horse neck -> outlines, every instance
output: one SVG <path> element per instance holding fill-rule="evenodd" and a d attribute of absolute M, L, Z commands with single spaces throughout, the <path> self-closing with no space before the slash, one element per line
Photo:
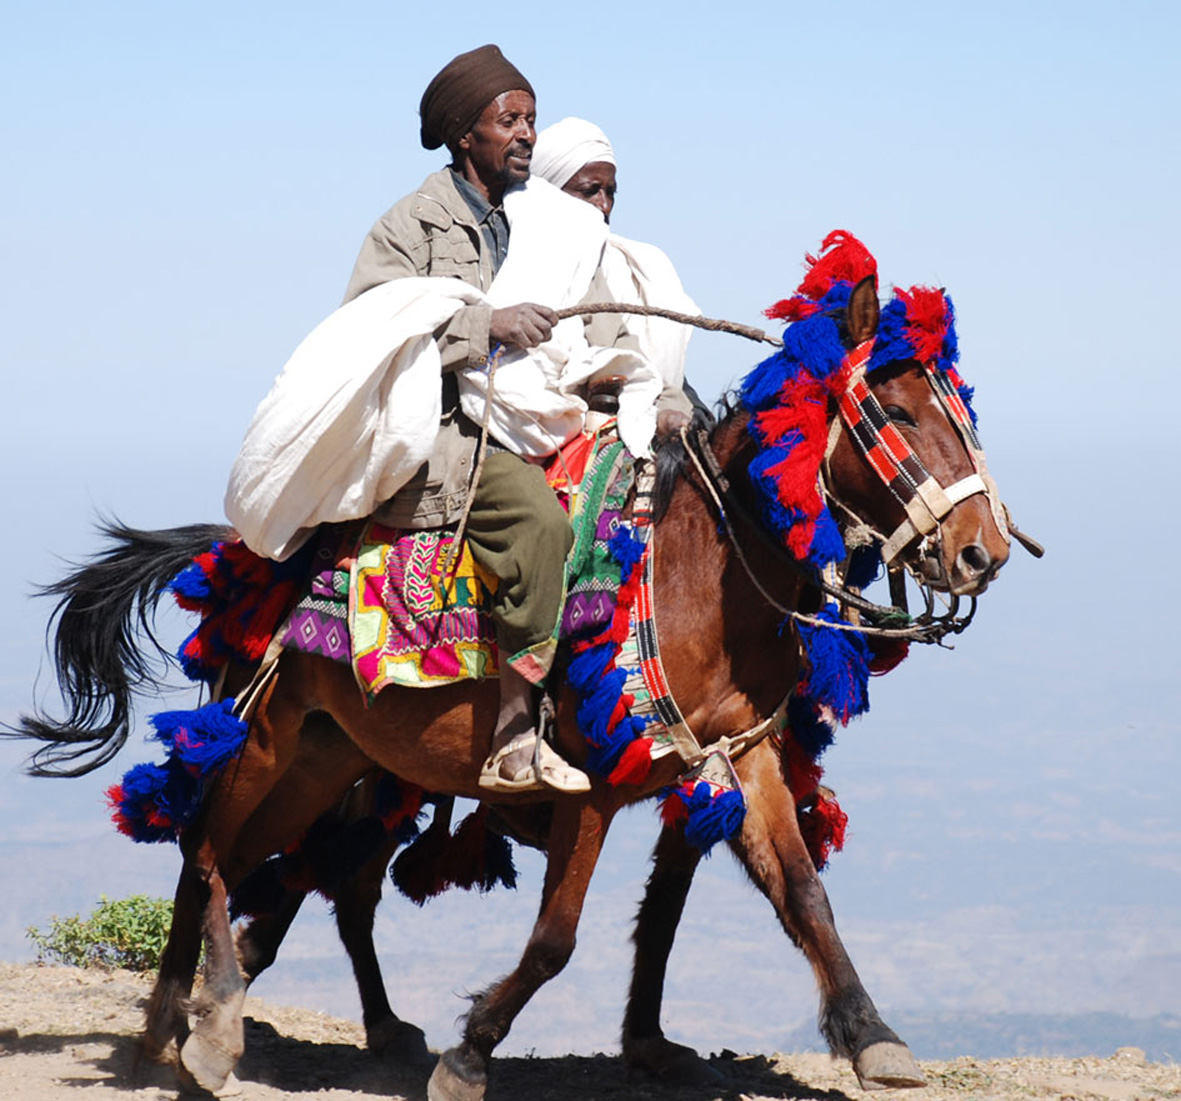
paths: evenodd
<path fill-rule="evenodd" d="M 654 602 L 663 663 L 673 696 L 690 726 L 704 742 L 746 728 L 771 713 L 795 683 L 800 655 L 794 631 L 783 628 L 783 615 L 761 594 L 743 566 L 700 476 L 688 465 L 678 480 L 655 537 Z M 772 563 L 759 536 L 740 521 L 732 521 L 745 557 L 761 583 L 783 607 L 797 608 L 801 594 L 801 582 Z M 741 498 L 749 485 L 745 468 L 752 455 L 744 414 L 732 414 L 712 433 L 711 448 Z"/>

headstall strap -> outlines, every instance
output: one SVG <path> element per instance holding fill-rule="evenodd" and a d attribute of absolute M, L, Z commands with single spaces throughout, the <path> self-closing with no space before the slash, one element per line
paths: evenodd
<path fill-rule="evenodd" d="M 846 359 L 847 385 L 839 400 L 839 420 L 846 427 L 856 447 L 906 512 L 906 518 L 880 548 L 884 562 L 887 566 L 916 538 L 933 534 L 958 502 L 981 492 L 987 496 L 1001 534 L 1008 540 L 1008 523 L 994 483 L 986 468 L 983 452 L 969 414 L 951 379 L 938 370 L 932 361 L 924 364 L 924 373 L 948 419 L 961 435 L 974 467 L 974 473 L 946 488 L 931 474 L 887 416 L 868 385 L 866 368 L 871 340 L 854 349 Z M 835 443 L 835 428 L 830 440 L 829 454 Z"/>

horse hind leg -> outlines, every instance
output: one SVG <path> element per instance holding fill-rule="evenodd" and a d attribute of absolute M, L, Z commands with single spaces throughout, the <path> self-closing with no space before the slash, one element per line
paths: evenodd
<path fill-rule="evenodd" d="M 201 1089 L 215 1093 L 225 1085 L 244 1049 L 242 1009 L 247 991 L 230 924 L 227 883 L 239 882 L 243 871 L 257 866 L 262 857 L 252 850 L 260 847 L 265 855 L 295 838 L 296 824 L 278 838 L 279 845 L 272 844 L 263 831 L 249 826 L 264 809 L 297 756 L 299 728 L 307 709 L 300 695 L 298 682 L 284 676 L 282 665 L 261 699 L 252 721 L 250 736 L 237 759 L 219 774 L 205 798 L 198 824 L 193 828 L 192 857 L 186 857 L 204 881 L 205 894 L 201 925 L 205 946 L 204 984 L 187 1009 L 197 1019 L 180 1048 L 179 1073 Z"/>
<path fill-rule="evenodd" d="M 632 977 L 622 1031 L 622 1052 L 629 1069 L 653 1076 L 666 1083 L 680 1085 L 710 1085 L 723 1077 L 691 1048 L 666 1039 L 659 1021 L 668 959 L 701 852 L 685 840 L 682 828 L 663 827 L 653 852 L 653 865 L 640 906 L 633 938 L 635 949 Z"/>
<path fill-rule="evenodd" d="M 367 1046 L 373 1054 L 397 1066 L 428 1066 L 435 1061 L 427 1046 L 423 1030 L 397 1017 L 389 1002 L 373 940 L 373 927 L 376 908 L 381 898 L 386 869 L 399 843 L 391 833 L 379 852 L 355 873 L 345 879 L 335 893 L 334 908 L 338 933 L 349 956 L 362 1005 L 362 1019 L 366 1032 Z"/>
<path fill-rule="evenodd" d="M 159 1063 L 176 1063 L 179 1047 L 188 1035 L 187 1006 L 199 960 L 201 944 L 201 919 L 208 902 L 207 881 L 186 855 L 174 897 L 173 918 L 155 983 L 146 1008 L 144 1032 L 141 1041 L 142 1051 L 147 1058 Z"/>
<path fill-rule="evenodd" d="M 535 992 L 563 969 L 573 951 L 583 902 L 614 809 L 593 805 L 594 793 L 589 798 L 563 798 L 555 804 L 554 820 L 550 831 L 546 877 L 540 912 L 529 941 L 515 970 L 476 998 L 466 1017 L 462 1043 L 442 1054 L 428 1084 L 428 1101 L 481 1101 L 485 1093 L 493 1049 L 508 1033 L 513 1021 Z"/>
<path fill-rule="evenodd" d="M 197 1020 L 180 1048 L 179 1070 L 183 1081 L 187 1078 L 201 1089 L 215 1093 L 224 1087 L 244 1049 L 244 1030 L 242 1016 L 246 985 L 240 970 L 229 919 L 225 884 L 211 857 L 211 850 L 207 842 L 202 845 L 203 864 L 207 870 L 208 895 L 203 915 L 202 928 L 206 950 L 203 985 L 199 994 L 187 1007 Z"/>

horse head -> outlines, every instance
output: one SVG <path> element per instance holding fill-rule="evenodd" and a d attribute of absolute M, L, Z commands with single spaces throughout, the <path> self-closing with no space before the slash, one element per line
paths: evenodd
<path fill-rule="evenodd" d="M 767 312 L 789 321 L 782 347 L 744 379 L 738 395 L 757 454 L 746 469 L 760 499 L 764 524 L 779 536 L 796 559 L 817 569 L 857 559 L 848 552 L 865 546 L 864 560 L 907 565 L 923 585 L 959 597 L 981 594 L 1009 557 L 1009 521 L 984 461 L 970 404 L 971 394 L 955 368 L 958 352 L 951 299 L 941 290 L 919 287 L 896 291 L 884 308 L 878 301 L 876 262 L 855 237 L 838 230 L 827 238 L 795 295 Z M 864 562 L 849 573 L 858 586 L 868 580 Z"/>
<path fill-rule="evenodd" d="M 851 352 L 835 422 L 823 469 L 829 503 L 845 514 L 845 521 L 871 528 L 887 566 L 897 559 L 907 563 L 933 588 L 963 597 L 981 594 L 1009 558 L 1008 518 L 987 469 L 965 393 L 954 367 L 941 362 L 941 346 L 927 358 L 917 340 L 883 340 L 880 306 L 871 276 L 853 288 L 844 320 Z M 952 323 L 952 305 L 944 292 L 916 288 L 898 293 L 887 308 L 904 317 L 921 296 L 936 327 L 948 331 Z"/>

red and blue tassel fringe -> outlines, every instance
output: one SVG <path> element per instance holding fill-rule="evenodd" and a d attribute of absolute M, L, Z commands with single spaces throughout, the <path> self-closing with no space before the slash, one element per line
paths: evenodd
<path fill-rule="evenodd" d="M 635 698 L 622 691 L 628 672 L 615 666 L 615 661 L 628 634 L 630 613 L 638 593 L 641 576 L 639 566 L 646 548 L 645 543 L 634 535 L 630 526 L 622 522 L 608 544 L 612 557 L 620 565 L 620 582 L 612 622 L 597 637 L 572 643 L 565 676 L 578 698 L 576 720 L 589 748 L 587 764 L 590 768 L 613 784 L 640 784 L 646 779 L 651 767 L 651 739 L 642 736 L 652 717 L 631 715 L 629 709 Z"/>
<path fill-rule="evenodd" d="M 212 683 L 231 660 L 249 664 L 260 661 L 307 572 L 307 553 L 301 553 L 280 564 L 254 554 L 241 542 L 218 542 L 178 574 L 168 585 L 181 608 L 200 613 L 202 621 L 178 650 L 178 660 L 188 678 Z M 205 777 L 219 770 L 239 753 L 246 737 L 246 725 L 233 714 L 234 701 L 229 699 L 190 710 L 161 712 L 150 719 L 156 738 L 168 747 L 168 757 L 162 765 L 142 764 L 132 768 L 106 793 L 116 828 L 137 841 L 174 841 L 199 807 Z"/>
<path fill-rule="evenodd" d="M 142 764 L 131 768 L 119 783 L 108 789 L 107 798 L 117 830 L 141 842 L 175 841 L 181 829 L 191 821 L 199 806 L 206 776 L 216 772 L 239 753 L 246 737 L 246 724 L 233 714 L 233 699 L 205 705 L 194 710 L 162 712 L 151 719 L 156 738 L 168 747 L 168 757 L 162 765 Z"/>
<path fill-rule="evenodd" d="M 249 665 L 262 659 L 276 629 L 297 595 L 298 587 L 306 580 L 311 543 L 283 563 L 257 556 L 241 541 L 228 543 L 220 542 L 198 557 L 168 584 L 180 608 L 201 614 L 201 622 L 182 644 L 177 654 L 184 672 L 192 680 L 214 681 L 222 668 L 233 660 Z"/>
<path fill-rule="evenodd" d="M 739 790 L 723 788 L 704 780 L 690 779 L 679 785 L 661 790 L 661 818 L 666 827 L 682 823 L 686 839 L 706 855 L 717 842 L 734 838 L 741 830 L 746 811 L 744 798 Z"/>

